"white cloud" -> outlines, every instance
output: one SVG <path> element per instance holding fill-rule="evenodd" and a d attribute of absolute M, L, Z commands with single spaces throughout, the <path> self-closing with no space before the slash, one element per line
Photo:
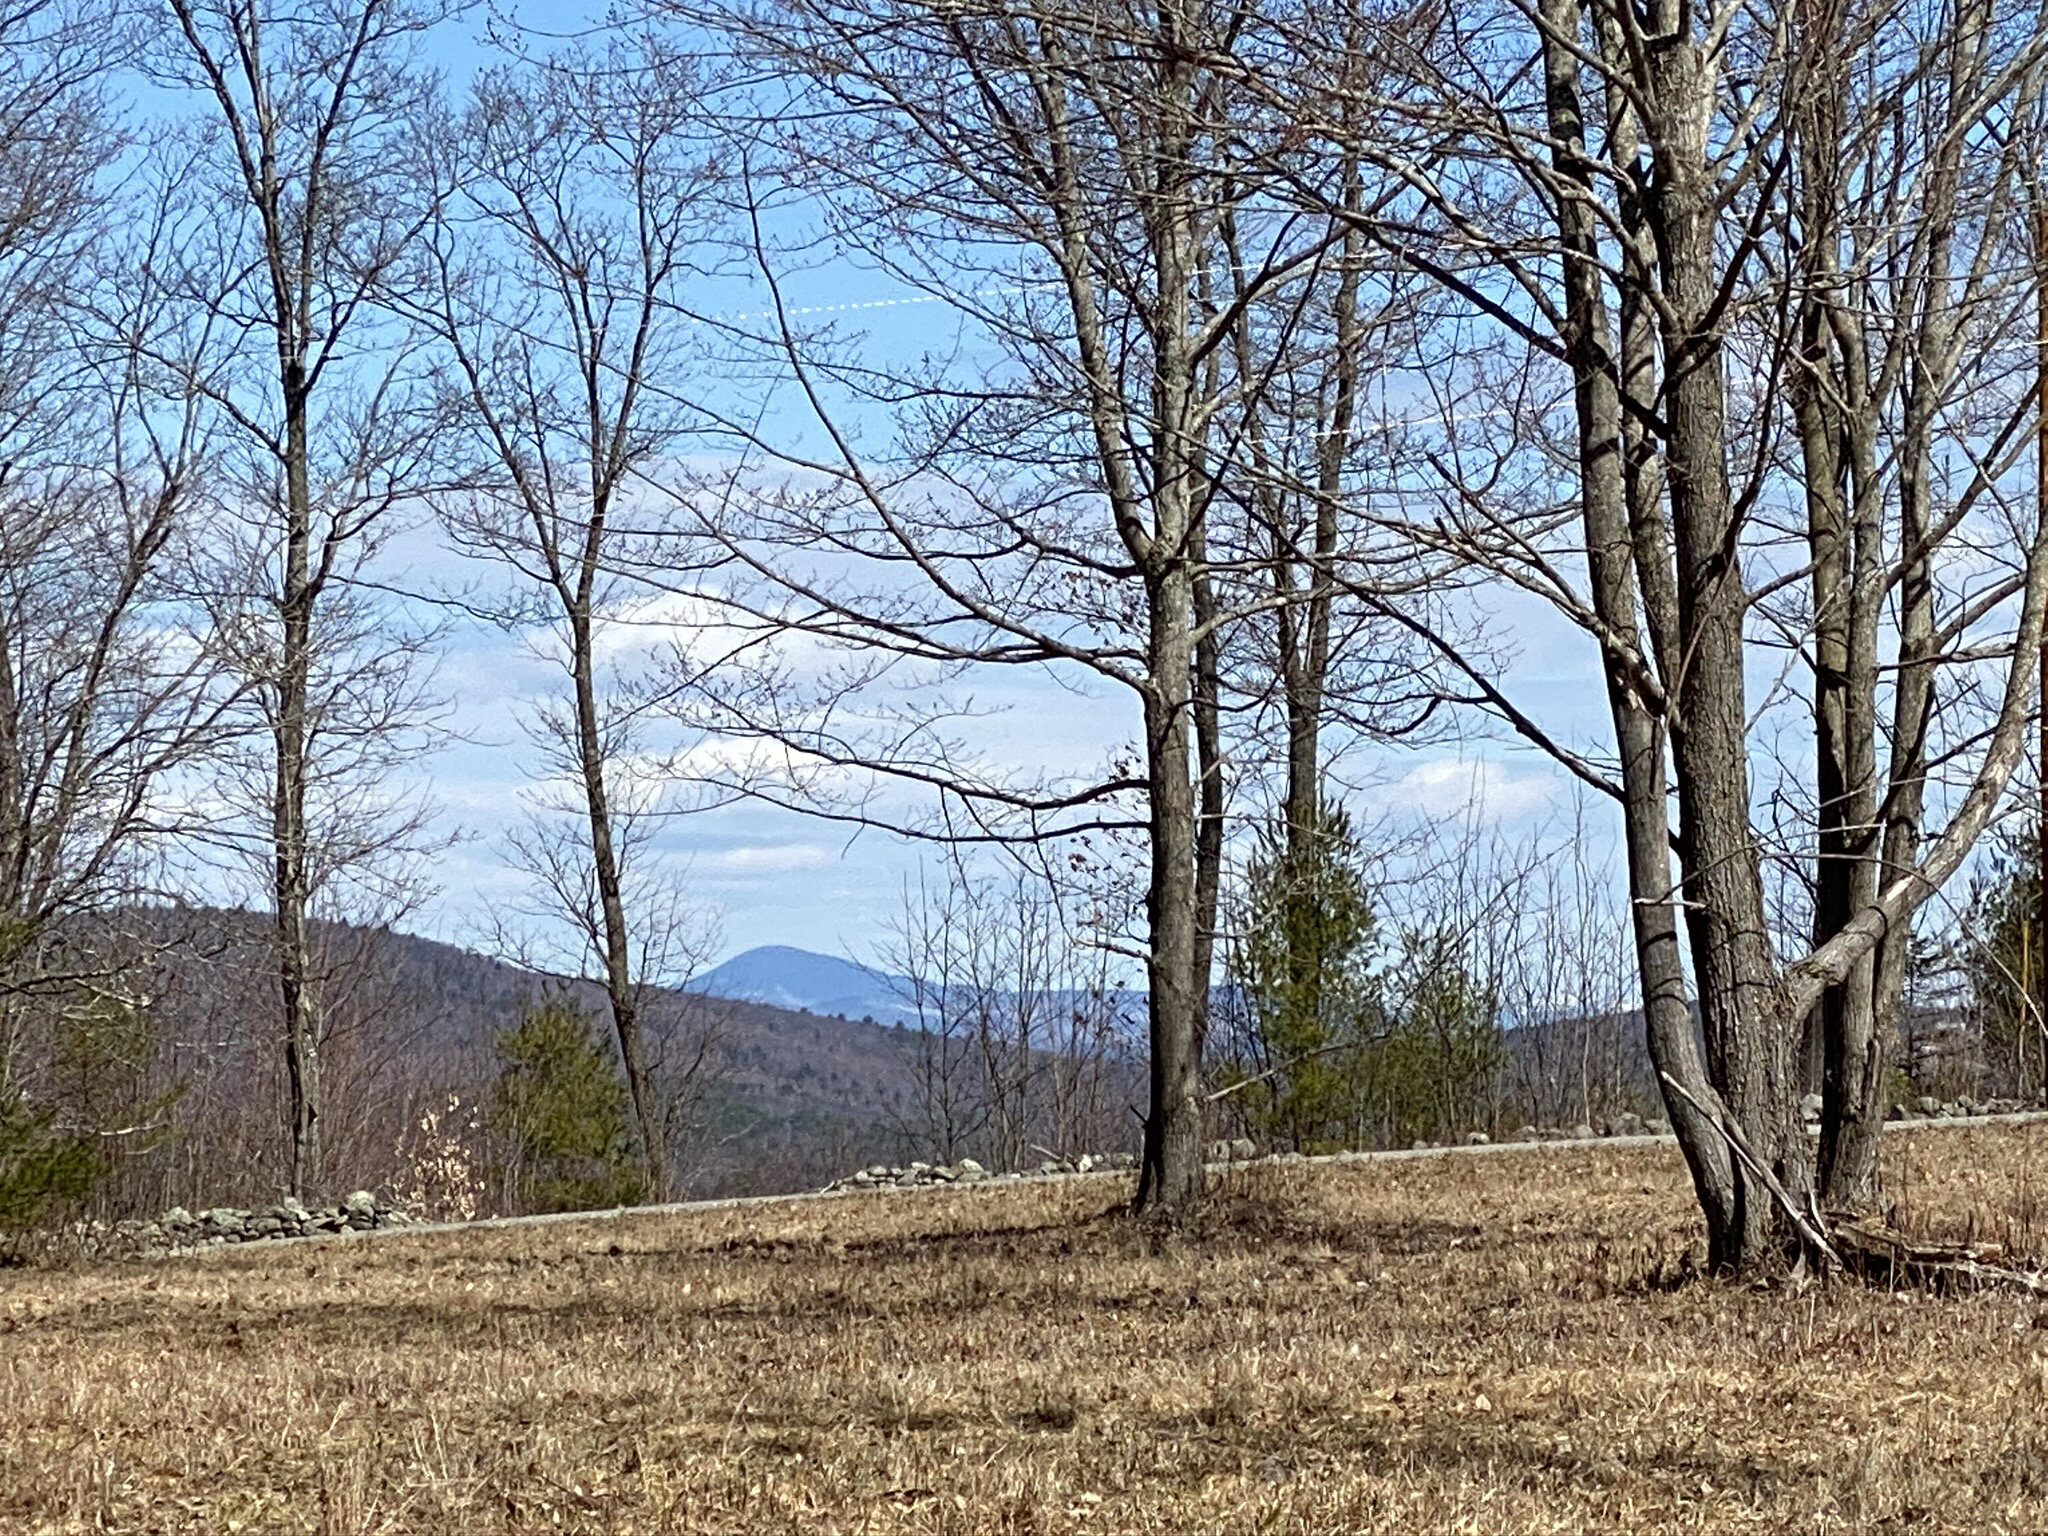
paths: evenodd
<path fill-rule="evenodd" d="M 1501 763 L 1485 759 L 1446 758 L 1417 763 L 1390 788 L 1389 802 L 1392 809 L 1442 817 L 1474 811 L 1487 820 L 1509 820 L 1550 806 L 1560 789 L 1556 780 L 1548 775 L 1515 772 Z"/>
<path fill-rule="evenodd" d="M 740 846 L 697 851 L 688 858 L 692 873 L 709 876 L 744 877 L 785 874 L 831 866 L 841 861 L 839 852 L 814 842 L 770 845 Z"/>

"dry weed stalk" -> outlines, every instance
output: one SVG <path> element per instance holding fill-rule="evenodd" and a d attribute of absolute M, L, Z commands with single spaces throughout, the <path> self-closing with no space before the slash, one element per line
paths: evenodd
<path fill-rule="evenodd" d="M 426 1109 L 399 1146 L 393 1198 L 402 1210 L 441 1221 L 470 1221 L 482 1214 L 486 1186 L 474 1149 L 482 1128 L 479 1113 L 473 1106 L 466 1111 L 459 1095 L 451 1091 L 444 1110 Z"/>

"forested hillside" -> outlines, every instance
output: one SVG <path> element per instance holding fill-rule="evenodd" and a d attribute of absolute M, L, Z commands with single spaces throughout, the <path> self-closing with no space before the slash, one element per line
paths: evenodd
<path fill-rule="evenodd" d="M 109 1214 L 273 1200 L 286 1189 L 282 1083 L 274 1039 L 274 971 L 265 968 L 268 921 L 254 914 L 213 910 L 141 909 L 123 915 L 124 941 L 149 958 L 148 1004 L 117 1048 L 101 1029 L 76 1034 L 71 1059 L 48 1063 L 69 1099 L 123 1100 L 133 1113 L 108 1141 L 119 1148 L 91 1203 Z M 321 964 L 335 979 L 324 1040 L 330 1072 L 328 1133 L 336 1186 L 402 1187 L 437 1140 L 459 1145 L 495 1209 L 487 1118 L 494 1083 L 506 1067 L 496 1043 L 532 1002 L 554 995 L 597 1006 L 594 984 L 544 975 L 458 947 L 392 931 L 329 924 L 314 928 Z M 658 1050 L 704 1052 L 696 1090 L 676 1134 L 679 1187 L 691 1194 L 766 1192 L 815 1186 L 859 1161 L 903 1153 L 914 1104 L 918 1037 L 903 1029 L 720 999 L 664 994 Z"/>

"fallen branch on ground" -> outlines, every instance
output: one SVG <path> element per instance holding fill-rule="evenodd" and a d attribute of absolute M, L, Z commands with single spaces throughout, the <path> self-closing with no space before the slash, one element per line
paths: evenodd
<path fill-rule="evenodd" d="M 1668 1073 L 1659 1073 L 1662 1080 L 1701 1115 L 1720 1135 L 1733 1153 L 1767 1189 L 1811 1251 L 1821 1256 L 1831 1268 L 1843 1268 L 1842 1260 L 1829 1241 L 1825 1224 L 1818 1216 L 1801 1210 L 1772 1170 L 1760 1159 L 1748 1143 L 1746 1136 L 1717 1096 L 1712 1106 L 1704 1104 Z"/>
<path fill-rule="evenodd" d="M 1937 1290 L 2008 1289 L 2032 1295 L 2048 1295 L 2048 1275 L 2014 1269 L 1989 1260 L 2003 1256 L 2003 1249 L 1987 1244 L 1932 1244 L 1911 1242 L 1895 1231 L 1844 1218 L 1835 1222 L 1832 1234 L 1850 1272 L 1870 1283 L 1889 1285 L 1906 1284 Z"/>
<path fill-rule="evenodd" d="M 1842 1215 L 1826 1218 L 1811 1204 L 1802 1212 L 1773 1172 L 1759 1159 L 1724 1104 L 1705 1105 L 1668 1074 L 1659 1073 L 1665 1083 L 1703 1116 L 1772 1195 L 1810 1250 L 1822 1256 L 1830 1268 L 1852 1274 L 1867 1283 L 1893 1285 L 1904 1283 L 1933 1290 L 2009 1289 L 2032 1295 L 2048 1295 L 2048 1274 L 2018 1270 L 1989 1261 L 2004 1251 L 1991 1245 L 1917 1243 L 1892 1230 Z"/>

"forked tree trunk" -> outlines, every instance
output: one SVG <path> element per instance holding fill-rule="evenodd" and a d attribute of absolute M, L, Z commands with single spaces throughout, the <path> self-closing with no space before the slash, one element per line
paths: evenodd
<path fill-rule="evenodd" d="M 1705 114 L 1696 112 L 1702 65 L 1683 42 L 1657 58 L 1648 92 L 1607 97 L 1612 139 L 1633 139 L 1636 109 L 1662 114 L 1642 137 L 1656 148 L 1661 186 L 1656 205 L 1629 209 L 1655 238 L 1656 269 L 1641 246 L 1624 252 L 1617 279 L 1625 298 L 1633 285 L 1660 284 L 1659 302 L 1626 302 L 1619 343 L 1608 308 L 1594 165 L 1587 152 L 1579 0 L 1546 0 L 1542 15 L 1548 109 L 1557 173 L 1579 192 L 1556 200 L 1564 265 L 1568 353 L 1574 369 L 1584 527 L 1610 707 L 1619 751 L 1634 939 L 1652 1062 L 1682 1090 L 1665 1093 L 1708 1228 L 1709 1262 L 1719 1270 L 1742 1270 L 1776 1253 L 1776 1211 L 1700 1108 L 1719 1098 L 1783 1175 L 1801 1178 L 1778 994 L 1748 816 L 1742 629 L 1747 603 L 1732 535 L 1733 510 L 1723 458 L 1725 427 L 1718 345 L 1712 331 L 1714 217 L 1702 175 Z M 1661 356 L 1683 360 L 1663 391 L 1665 474 L 1656 475 L 1639 430 L 1624 423 L 1624 381 L 1640 406 L 1650 364 L 1641 326 L 1649 314 L 1662 315 Z M 1681 888 L 1707 1056 L 1702 1063 L 1686 998 L 1677 913 Z M 1666 747 L 1677 776 L 1681 887 L 1672 885 Z M 1636 604 L 1639 590 L 1648 604 L 1648 638 Z"/>

